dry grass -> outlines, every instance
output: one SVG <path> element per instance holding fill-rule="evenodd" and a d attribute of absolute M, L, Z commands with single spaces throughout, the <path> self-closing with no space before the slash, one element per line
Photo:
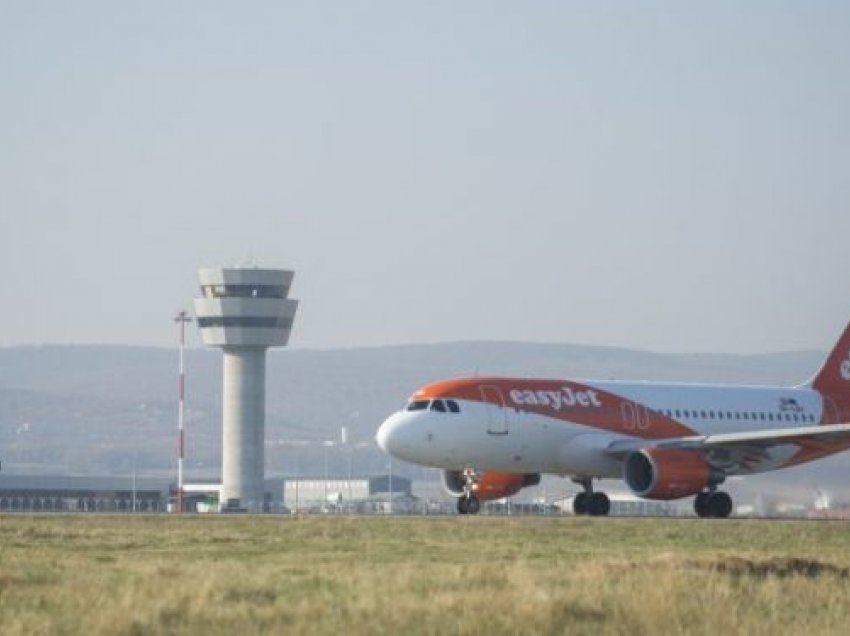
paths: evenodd
<path fill-rule="evenodd" d="M 683 520 L 449 518 L 444 519 L 201 517 L 0 516 L 0 631 L 4 634 L 401 634 L 766 634 L 787 633 L 844 634 L 850 621 L 850 526 L 844 523 Z"/>

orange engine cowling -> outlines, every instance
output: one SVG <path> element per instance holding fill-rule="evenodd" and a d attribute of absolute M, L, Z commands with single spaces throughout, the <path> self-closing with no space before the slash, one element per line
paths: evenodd
<path fill-rule="evenodd" d="M 624 479 L 631 490 L 638 496 L 651 499 L 668 500 L 694 495 L 700 492 L 710 484 L 712 474 L 711 467 L 702 455 L 693 451 L 677 449 L 647 448 L 632 453 L 627 457 L 624 467 Z"/>
<path fill-rule="evenodd" d="M 540 484 L 540 474 L 532 474 L 493 472 L 484 472 L 473 485 L 472 491 L 479 500 L 484 501 L 496 500 L 513 495 L 523 488 Z M 454 496 L 459 497 L 463 495 L 465 482 L 463 471 L 455 471 L 445 470 L 443 474 L 443 484 L 447 491 Z"/>

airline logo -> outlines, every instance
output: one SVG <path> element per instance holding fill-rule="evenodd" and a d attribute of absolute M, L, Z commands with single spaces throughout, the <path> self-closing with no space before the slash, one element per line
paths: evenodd
<path fill-rule="evenodd" d="M 510 397 L 514 404 L 518 406 L 527 405 L 549 407 L 556 411 L 566 407 L 576 406 L 592 408 L 597 408 L 602 406 L 597 392 L 591 389 L 583 390 L 575 390 L 567 385 L 557 390 L 544 390 L 514 389 L 509 392 Z"/>
<path fill-rule="evenodd" d="M 846 381 L 850 381 L 850 352 L 848 352 L 848 358 L 844 359 L 841 363 L 840 368 L 840 373 L 842 377 Z"/>
<path fill-rule="evenodd" d="M 795 398 L 779 398 L 779 410 L 784 412 L 801 413 L 804 411 L 803 407 L 799 405 L 799 404 Z"/>

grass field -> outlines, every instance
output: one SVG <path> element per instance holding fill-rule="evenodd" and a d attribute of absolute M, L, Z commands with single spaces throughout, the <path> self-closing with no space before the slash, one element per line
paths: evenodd
<path fill-rule="evenodd" d="M 530 634 L 847 634 L 850 623 L 850 524 L 837 522 L 463 517 L 433 518 L 297 518 L 224 516 L 132 517 L 80 516 L 0 516 L 0 634 L 14 634 Z"/>

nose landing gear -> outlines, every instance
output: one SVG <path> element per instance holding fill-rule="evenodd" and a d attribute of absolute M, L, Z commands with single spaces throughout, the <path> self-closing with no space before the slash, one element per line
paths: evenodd
<path fill-rule="evenodd" d="M 475 486 L 480 478 L 473 469 L 468 468 L 463 471 L 463 476 L 465 481 L 464 486 L 464 491 L 457 503 L 457 509 L 459 514 L 477 514 L 480 510 L 480 501 L 474 493 Z"/>
<path fill-rule="evenodd" d="M 459 514 L 477 514 L 480 509 L 480 501 L 474 494 L 462 495 L 458 500 L 457 507 Z"/>

